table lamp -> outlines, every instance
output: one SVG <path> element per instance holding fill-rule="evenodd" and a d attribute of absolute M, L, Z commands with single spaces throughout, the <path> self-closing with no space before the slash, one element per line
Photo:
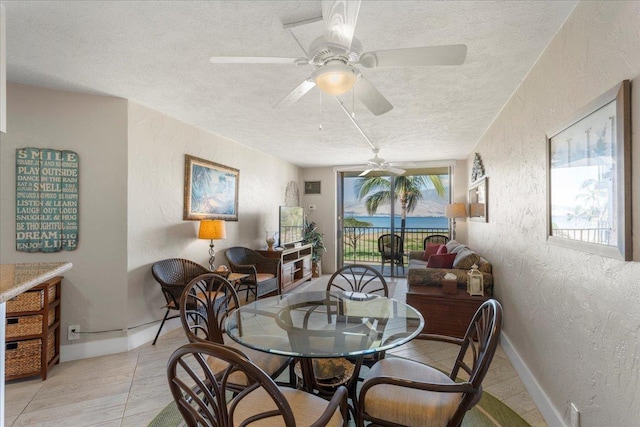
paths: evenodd
<path fill-rule="evenodd" d="M 466 205 L 463 203 L 452 203 L 454 204 L 449 204 L 445 206 L 445 217 L 453 219 L 452 232 L 452 239 L 455 240 L 456 236 L 455 228 L 456 226 L 456 218 L 467 217 Z"/>
<path fill-rule="evenodd" d="M 209 260 L 209 267 L 210 271 L 214 271 L 215 252 L 214 251 L 214 240 L 225 239 L 226 237 L 226 228 L 224 220 L 202 220 L 200 222 L 198 236 L 199 239 L 210 239 L 209 252 L 210 257 Z"/>

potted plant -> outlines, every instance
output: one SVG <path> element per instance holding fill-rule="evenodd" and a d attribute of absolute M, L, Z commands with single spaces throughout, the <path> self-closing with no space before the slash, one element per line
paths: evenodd
<path fill-rule="evenodd" d="M 305 232 L 304 239 L 306 243 L 312 245 L 312 277 L 320 277 L 322 268 L 321 267 L 322 252 L 326 250 L 323 241 L 323 234 L 318 231 L 315 222 L 305 222 Z"/>

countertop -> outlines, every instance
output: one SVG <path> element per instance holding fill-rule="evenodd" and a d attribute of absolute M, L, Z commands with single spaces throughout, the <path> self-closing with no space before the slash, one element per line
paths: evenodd
<path fill-rule="evenodd" d="M 72 268 L 72 263 L 68 262 L 46 262 L 42 263 L 27 263 L 5 264 L 0 264 L 0 304 L 1 304 L 29 289 Z"/>

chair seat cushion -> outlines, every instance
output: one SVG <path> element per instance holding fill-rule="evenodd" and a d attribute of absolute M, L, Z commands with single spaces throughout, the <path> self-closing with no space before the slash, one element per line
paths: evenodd
<path fill-rule="evenodd" d="M 268 375 L 272 377 L 279 372 L 290 362 L 290 358 L 251 349 L 236 342 L 229 338 L 225 335 L 225 345 L 239 350 Z M 242 372 L 236 372 L 230 376 L 230 382 L 239 386 L 247 386 L 247 377 Z M 215 358 L 208 358 L 208 364 L 213 372 L 219 372 L 225 368 L 227 364 L 219 359 Z M 281 339 L 273 337 L 275 339 Z"/>
<path fill-rule="evenodd" d="M 310 426 L 321 416 L 327 407 L 328 401 L 307 392 L 286 387 L 280 387 L 281 391 L 291 408 L 295 419 L 296 426 Z M 241 422 L 251 416 L 271 410 L 276 410 L 277 408 L 270 395 L 262 388 L 258 388 L 250 393 L 243 399 L 238 404 L 233 414 L 233 425 L 241 425 Z M 250 424 L 251 427 L 277 427 L 285 425 L 281 417 L 270 417 Z M 340 411 L 337 409 L 327 426 L 336 427 L 342 426 L 343 422 Z"/>
<path fill-rule="evenodd" d="M 276 276 L 275 275 L 267 273 L 257 273 L 257 275 L 256 279 L 258 283 L 268 280 L 272 279 Z"/>
<path fill-rule="evenodd" d="M 371 416 L 407 426 L 423 427 L 430 426 L 446 426 L 449 420 L 455 412 L 462 397 L 461 393 L 439 393 L 382 384 L 372 388 L 365 394 L 365 411 Z M 387 358 L 381 360 L 372 367 L 365 382 L 372 378 L 383 376 L 418 381 L 446 384 L 454 383 L 447 375 L 429 366 L 409 360 L 398 358 Z"/>

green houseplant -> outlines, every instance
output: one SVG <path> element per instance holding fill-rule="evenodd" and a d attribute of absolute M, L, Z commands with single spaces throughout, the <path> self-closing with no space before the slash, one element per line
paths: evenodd
<path fill-rule="evenodd" d="M 304 239 L 306 243 L 312 245 L 312 267 L 313 277 L 320 277 L 321 273 L 321 266 L 322 252 L 326 250 L 323 241 L 323 234 L 318 231 L 315 222 L 305 222 L 305 232 Z"/>

